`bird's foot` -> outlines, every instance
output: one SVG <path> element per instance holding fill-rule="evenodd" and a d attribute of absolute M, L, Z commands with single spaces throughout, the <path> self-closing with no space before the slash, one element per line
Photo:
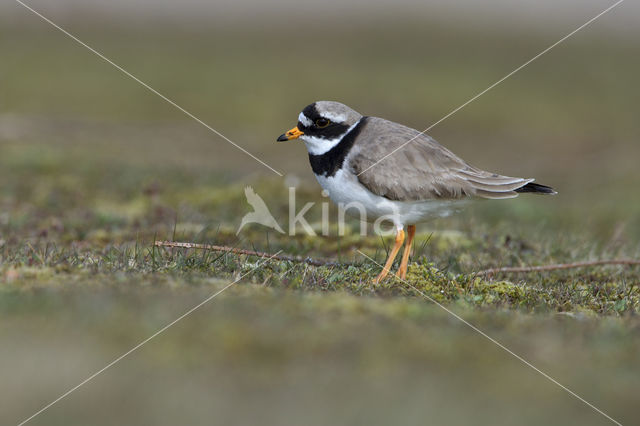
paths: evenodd
<path fill-rule="evenodd" d="M 404 280 L 406 279 L 407 269 L 407 265 L 401 265 L 395 275 L 396 277 L 402 280 Z"/>
<path fill-rule="evenodd" d="M 380 273 L 373 281 L 374 284 L 379 284 L 385 279 L 389 272 L 389 270 L 384 268 L 383 269 Z"/>

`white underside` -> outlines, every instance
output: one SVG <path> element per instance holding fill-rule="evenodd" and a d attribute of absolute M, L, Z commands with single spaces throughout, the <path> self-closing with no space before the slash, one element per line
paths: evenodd
<path fill-rule="evenodd" d="M 420 223 L 438 217 L 445 217 L 459 209 L 467 201 L 439 201 L 435 200 L 410 202 L 402 201 L 394 201 L 374 194 L 361 184 L 355 175 L 341 169 L 332 177 L 316 176 L 319 183 L 329 194 L 330 199 L 341 207 L 346 209 L 347 214 L 358 216 L 369 222 L 373 222 L 382 217 L 394 223 L 397 229 L 401 229 L 406 225 Z M 359 205 L 365 213 L 364 218 L 358 209 Z"/>

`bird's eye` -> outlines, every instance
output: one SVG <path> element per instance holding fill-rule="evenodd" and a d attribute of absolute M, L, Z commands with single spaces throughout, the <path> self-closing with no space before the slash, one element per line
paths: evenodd
<path fill-rule="evenodd" d="M 315 125 L 319 128 L 323 128 L 326 127 L 330 124 L 330 120 L 329 120 L 325 118 L 319 118 L 315 121 Z"/>

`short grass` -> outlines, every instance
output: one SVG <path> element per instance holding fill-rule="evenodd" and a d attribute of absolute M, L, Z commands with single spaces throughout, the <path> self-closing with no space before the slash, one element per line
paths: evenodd
<path fill-rule="evenodd" d="M 288 217 L 286 184 L 297 183 L 298 206 L 315 202 L 307 218 L 318 231 L 323 199 L 310 177 L 302 147 L 275 145 L 274 138 L 292 125 L 299 109 L 316 98 L 332 98 L 423 128 L 540 50 L 546 40 L 514 35 L 464 33 L 443 44 L 446 28 L 409 24 L 380 38 L 372 28 L 340 29 L 321 56 L 304 48 L 306 40 L 281 33 L 195 31 L 168 36 L 149 31 L 85 29 L 84 37 L 152 83 L 287 174 L 285 180 L 273 176 L 67 40 L 42 30 L 3 29 L 4 78 L 0 141 L 0 336 L 2 423 L 16 423 L 235 279 L 237 284 L 42 415 L 33 424 L 138 424 L 209 424 L 212 417 L 222 424 L 370 424 L 479 423 L 483 424 L 604 423 L 604 418 L 431 302 L 431 298 L 469 321 L 624 424 L 637 417 L 640 291 L 640 267 L 611 266 L 479 278 L 474 272 L 496 266 L 538 265 L 609 258 L 639 258 L 640 200 L 637 189 L 638 126 L 628 83 L 638 70 L 638 45 L 628 41 L 608 42 L 596 37 L 567 46 L 456 117 L 435 136 L 464 157 L 477 159 L 479 165 L 515 175 L 534 175 L 558 188 L 560 195 L 481 203 L 456 216 L 421 225 L 406 284 L 392 278 L 377 286 L 371 283 L 380 268 L 357 252 L 383 262 L 390 239 L 358 235 L 359 224 L 351 221 L 344 236 L 332 227 L 328 236 L 285 236 L 253 224 L 235 235 L 241 216 L 249 211 L 242 189 L 251 184 L 284 227 Z M 205 251 L 153 248 L 156 239 L 199 242 L 336 260 L 323 267 Z M 303 56 L 295 68 L 282 66 L 291 51 Z"/>
<path fill-rule="evenodd" d="M 251 276 L 269 286 L 315 291 L 345 291 L 357 295 L 402 296 L 421 297 L 400 280 L 390 279 L 377 286 L 371 282 L 381 268 L 358 252 L 364 253 L 383 264 L 390 240 L 375 235 L 359 236 L 360 224 L 351 221 L 341 237 L 333 226 L 328 235 L 308 236 L 300 228 L 295 236 L 283 235 L 257 225 L 250 225 L 236 236 L 239 219 L 251 209 L 244 199 L 244 182 L 231 183 L 181 170 L 144 170 L 93 162 L 90 168 L 75 160 L 42 153 L 36 162 L 9 148 L 4 151 L 4 179 L 17 183 L 4 198 L 12 201 L 4 214 L 1 247 L 4 274 L 14 290 L 35 279 L 51 279 L 59 274 L 87 274 L 138 273 L 231 277 L 251 270 L 257 260 L 236 255 L 204 251 L 152 247 L 155 240 L 172 240 L 215 244 L 336 260 L 338 264 L 321 267 L 268 260 Z M 473 307 L 511 308 L 531 312 L 569 312 L 590 314 L 621 315 L 637 313 L 640 309 L 639 267 L 613 266 L 482 278 L 474 274 L 486 268 L 504 266 L 539 265 L 609 258 L 635 258 L 638 249 L 615 238 L 599 243 L 596 236 L 555 234 L 561 229 L 549 219 L 535 224 L 537 216 L 520 218 L 517 225 L 499 219 L 492 224 L 492 216 L 518 214 L 520 209 L 536 209 L 535 203 L 550 204 L 553 199 L 532 196 L 523 200 L 494 203 L 505 208 L 496 209 L 488 202 L 457 217 L 421 226 L 407 282 L 438 301 L 453 301 Z M 288 219 L 287 190 L 278 178 L 254 181 L 254 190 L 267 200 L 285 228 Z M 305 186 L 297 190 L 298 210 L 309 201 L 316 205 L 305 218 L 320 235 L 321 204 L 327 202 L 313 189 Z M 144 180 L 147 174 L 161 174 L 163 183 Z M 329 209 L 330 217 L 337 217 L 336 209 Z"/>

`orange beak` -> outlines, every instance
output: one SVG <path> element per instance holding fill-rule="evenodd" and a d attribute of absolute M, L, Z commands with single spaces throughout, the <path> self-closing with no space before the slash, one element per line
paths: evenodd
<path fill-rule="evenodd" d="M 303 132 L 299 130 L 297 126 L 283 134 L 277 138 L 277 141 L 281 142 L 299 138 L 300 136 L 304 134 Z"/>

